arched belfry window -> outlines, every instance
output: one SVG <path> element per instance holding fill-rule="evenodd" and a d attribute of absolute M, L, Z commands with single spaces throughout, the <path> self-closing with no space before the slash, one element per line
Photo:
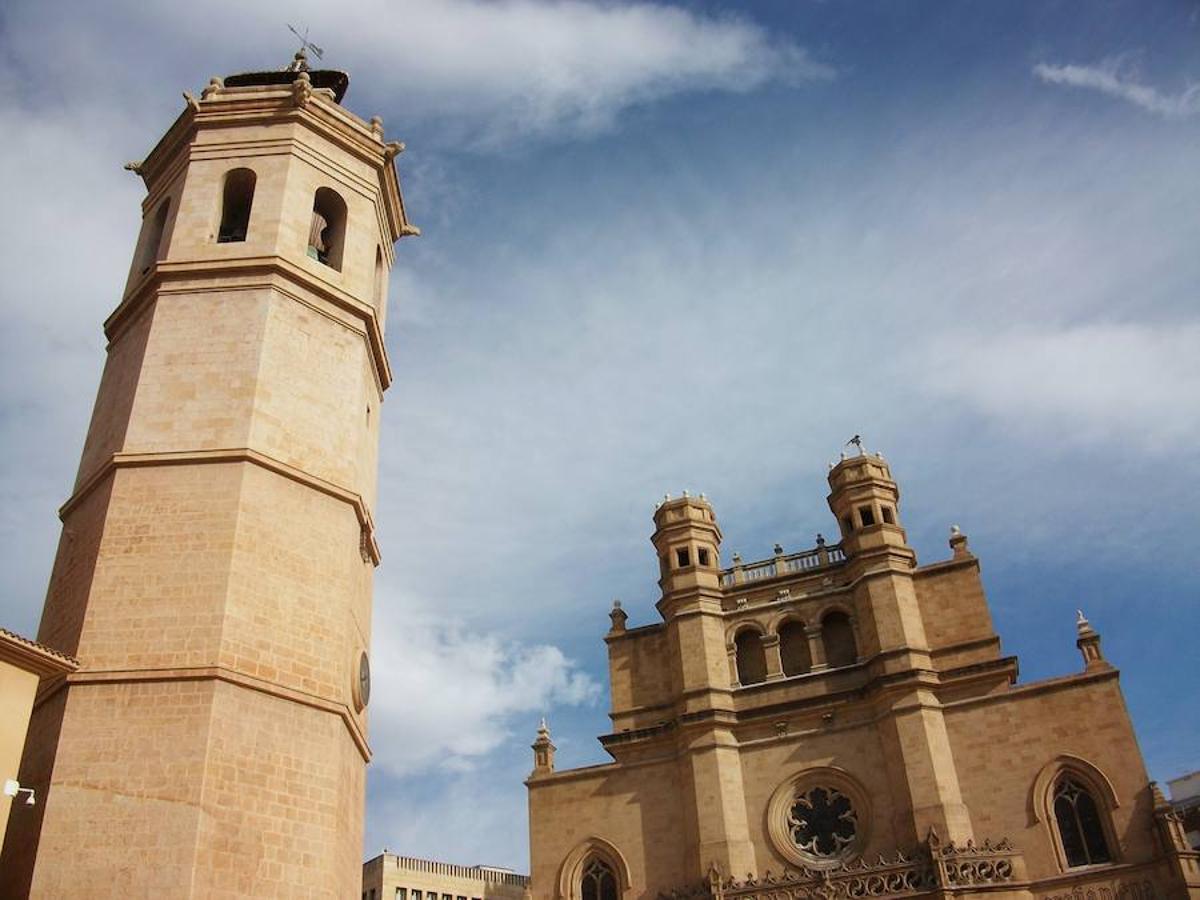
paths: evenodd
<path fill-rule="evenodd" d="M 347 210 L 345 202 L 338 193 L 329 188 L 321 187 L 315 193 L 307 250 L 309 256 L 336 270 L 341 271 L 342 266 Z"/>
<path fill-rule="evenodd" d="M 617 880 L 612 867 L 605 861 L 598 857 L 592 857 L 585 865 L 582 872 L 580 890 L 581 900 L 618 900 Z"/>
<path fill-rule="evenodd" d="M 780 652 L 782 667 L 784 674 L 789 676 L 807 673 L 811 668 L 811 661 L 808 640 L 803 623 L 794 620 L 787 622 L 780 627 L 778 631 L 780 642 Z"/>
<path fill-rule="evenodd" d="M 760 633 L 751 629 L 740 631 L 735 638 L 736 660 L 738 680 L 741 685 L 757 684 L 766 680 L 766 665 L 765 654 Z"/>
<path fill-rule="evenodd" d="M 822 621 L 822 635 L 827 665 L 832 668 L 852 665 L 857 662 L 857 648 L 852 624 L 847 613 L 835 611 L 827 614 Z"/>
<path fill-rule="evenodd" d="M 256 174 L 248 168 L 236 168 L 226 174 L 224 181 L 221 216 L 217 239 L 218 243 L 242 242 L 246 240 L 255 188 Z"/>
<path fill-rule="evenodd" d="M 1065 859 L 1068 867 L 1075 867 L 1112 862 L 1100 808 L 1091 792 L 1081 780 L 1065 772 L 1056 782 L 1052 798 L 1054 816 Z"/>
<path fill-rule="evenodd" d="M 142 274 L 146 274 L 157 261 L 162 258 L 163 241 L 170 205 L 170 198 L 167 198 L 159 205 L 151 221 L 139 254 L 138 271 Z"/>
<path fill-rule="evenodd" d="M 386 267 L 384 262 L 383 251 L 381 247 L 377 246 L 376 251 L 374 288 L 374 296 L 375 306 L 377 310 L 381 310 L 384 306 L 386 302 Z"/>

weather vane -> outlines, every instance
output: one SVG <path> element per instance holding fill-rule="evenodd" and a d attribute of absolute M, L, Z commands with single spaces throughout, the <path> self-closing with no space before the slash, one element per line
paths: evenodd
<path fill-rule="evenodd" d="M 309 31 L 306 25 L 303 34 L 295 27 L 289 23 L 287 26 L 289 30 L 301 40 L 301 45 L 300 54 L 304 54 L 306 51 L 310 52 L 319 60 L 323 58 L 324 50 L 308 40 L 308 35 Z"/>

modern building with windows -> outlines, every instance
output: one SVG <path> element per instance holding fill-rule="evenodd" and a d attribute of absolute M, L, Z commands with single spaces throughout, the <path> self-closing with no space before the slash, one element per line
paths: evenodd
<path fill-rule="evenodd" d="M 919 564 L 900 521 L 899 491 L 887 461 L 861 452 L 830 467 L 828 501 L 842 540 L 790 555 L 777 546 L 771 560 L 720 567 L 721 529 L 706 497 L 667 498 L 655 511 L 653 542 L 660 564 L 660 622 L 629 628 L 626 613 L 615 603 L 608 635 L 612 731 L 600 738 L 612 763 L 556 771 L 551 737 L 544 724 L 533 745 L 535 767 L 528 780 L 532 896 L 537 900 L 625 900 L 654 897 L 789 898 L 911 897 L 982 894 L 1051 900 L 1147 900 L 1160 897 L 1200 897 L 1200 868 L 1175 811 L 1148 779 L 1113 666 L 1102 656 L 1100 636 L 1080 612 L 1074 627 L 1083 670 L 1038 682 L 1019 684 L 1017 659 L 1003 655 L 967 536 L 952 528 L 949 559 Z"/>
<path fill-rule="evenodd" d="M 396 855 L 385 851 L 363 864 L 362 900 L 525 900 L 529 877 L 506 869 L 479 865 L 465 866 L 431 860 Z"/>

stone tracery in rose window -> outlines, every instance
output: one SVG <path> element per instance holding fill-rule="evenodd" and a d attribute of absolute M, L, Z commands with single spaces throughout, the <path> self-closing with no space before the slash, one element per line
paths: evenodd
<path fill-rule="evenodd" d="M 787 815 L 787 830 L 792 841 L 801 852 L 823 859 L 831 859 L 842 855 L 853 844 L 858 833 L 858 818 L 850 799 L 832 787 L 813 787 L 796 795 Z"/>

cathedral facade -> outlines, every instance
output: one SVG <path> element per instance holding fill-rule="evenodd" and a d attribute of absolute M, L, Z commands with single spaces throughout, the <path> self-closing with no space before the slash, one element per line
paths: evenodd
<path fill-rule="evenodd" d="M 949 559 L 920 565 L 901 525 L 898 487 L 884 458 L 860 452 L 830 468 L 828 501 L 842 540 L 758 562 L 720 567 L 721 532 L 712 507 L 702 496 L 668 499 L 655 510 L 653 542 L 660 563 L 660 622 L 633 628 L 617 603 L 608 634 L 612 731 L 599 739 L 614 761 L 574 770 L 556 770 L 550 732 L 539 731 L 528 785 L 532 894 L 535 900 L 628 900 L 652 897 L 775 900 L 987 895 L 1044 900 L 1143 900 L 1200 896 L 1200 868 L 1176 815 L 1146 773 L 1113 667 L 1102 656 L 1099 636 L 1080 612 L 1076 624 L 1082 671 L 1045 681 L 1017 684 L 1017 659 L 1003 655 L 967 536 L 952 530 Z"/>

